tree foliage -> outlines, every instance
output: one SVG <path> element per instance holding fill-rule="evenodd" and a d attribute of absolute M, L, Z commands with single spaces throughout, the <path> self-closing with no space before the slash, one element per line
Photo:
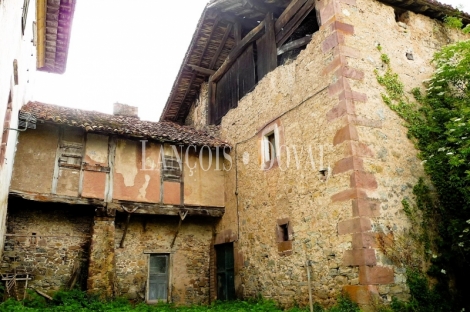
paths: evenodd
<path fill-rule="evenodd" d="M 376 72 L 378 82 L 385 87 L 386 93 L 381 95 L 385 102 L 405 120 L 409 130 L 409 135 L 420 151 L 420 156 L 423 161 L 424 167 L 432 182 L 432 187 L 423 187 L 423 179 L 414 189 L 417 205 L 423 213 L 424 221 L 430 225 L 428 229 L 435 229 L 437 235 L 433 235 L 433 243 L 426 246 L 428 254 L 432 254 L 431 260 L 433 264 L 428 273 L 437 279 L 442 291 L 450 290 L 454 302 L 466 303 L 470 307 L 470 299 L 465 296 L 470 290 L 467 281 L 470 277 L 470 40 L 453 44 L 445 47 L 435 55 L 432 61 L 436 68 L 432 77 L 424 83 L 426 90 L 423 94 L 418 88 L 411 90 L 418 103 L 410 101 L 404 91 L 404 86 L 388 65 L 387 73 L 381 76 Z M 423 206 L 424 198 L 427 203 Z M 431 202 L 428 198 L 435 198 Z M 431 192 L 435 195 L 430 197 Z"/>

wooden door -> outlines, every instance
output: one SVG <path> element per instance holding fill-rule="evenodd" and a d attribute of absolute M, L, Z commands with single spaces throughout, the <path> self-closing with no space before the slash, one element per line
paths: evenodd
<path fill-rule="evenodd" d="M 148 299 L 149 302 L 163 301 L 167 301 L 168 295 L 169 266 L 169 254 L 151 254 L 149 262 L 149 275 L 148 282 L 149 280 Z"/>
<path fill-rule="evenodd" d="M 217 300 L 235 300 L 236 298 L 235 294 L 234 275 L 234 262 L 233 243 L 215 245 L 216 252 L 217 274 Z"/>

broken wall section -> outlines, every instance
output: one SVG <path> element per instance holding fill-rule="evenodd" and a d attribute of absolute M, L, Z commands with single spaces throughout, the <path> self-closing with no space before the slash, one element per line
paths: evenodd
<path fill-rule="evenodd" d="M 91 226 L 93 218 L 93 207 L 81 206 L 79 209 L 75 206 L 61 204 L 34 202 L 10 197 L 9 204 L 6 240 L 1 265 L 1 273 L 20 272 L 29 272 L 32 276 L 32 280 L 28 282 L 31 287 L 50 293 L 71 285 L 73 273 L 78 274 L 75 283 L 84 289 L 86 278 Z"/>

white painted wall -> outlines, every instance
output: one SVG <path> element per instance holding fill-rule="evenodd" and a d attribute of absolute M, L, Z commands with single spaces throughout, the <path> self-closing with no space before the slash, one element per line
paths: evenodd
<path fill-rule="evenodd" d="M 22 105 L 29 101 L 36 69 L 36 52 L 35 47 L 32 42 L 33 36 L 33 23 L 36 17 L 35 5 L 37 0 L 30 0 L 25 31 L 23 36 L 22 31 L 22 24 L 23 0 L 0 0 L 0 127 L 1 135 L 3 132 L 3 125 L 5 113 L 10 91 L 11 89 L 12 95 L 13 107 L 10 128 L 17 128 L 18 115 L 18 111 Z M 0 255 L 3 251 L 8 192 L 13 166 L 14 154 L 16 146 L 18 131 L 10 131 L 7 145 L 6 158 L 3 164 L 0 164 Z M 16 59 L 18 63 L 18 84 L 14 85 L 13 68 L 13 61 Z"/>

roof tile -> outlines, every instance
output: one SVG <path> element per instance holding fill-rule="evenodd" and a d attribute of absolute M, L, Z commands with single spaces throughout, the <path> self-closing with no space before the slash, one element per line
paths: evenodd
<path fill-rule="evenodd" d="M 172 142 L 185 145 L 190 145 L 216 147 L 230 147 L 228 143 L 214 136 L 207 132 L 194 129 L 193 127 L 180 125 L 176 123 L 167 121 L 159 122 L 143 121 L 135 117 L 130 117 L 118 116 L 92 111 L 70 108 L 38 102 L 28 102 L 20 111 L 33 113 L 39 121 L 65 125 L 69 126 L 82 128 L 86 131 L 91 131 L 112 134 L 116 134 L 145 139 L 150 139 L 162 142 Z"/>

